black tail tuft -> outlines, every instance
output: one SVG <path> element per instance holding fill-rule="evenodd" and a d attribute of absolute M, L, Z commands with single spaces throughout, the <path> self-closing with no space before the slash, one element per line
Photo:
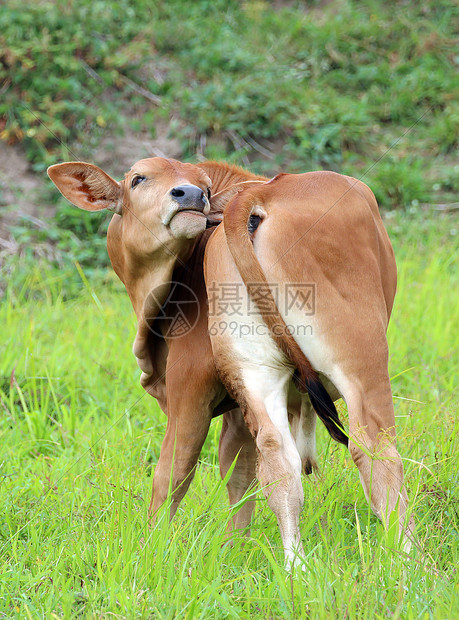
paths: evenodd
<path fill-rule="evenodd" d="M 311 401 L 312 405 L 318 416 L 321 420 L 332 438 L 343 445 L 348 446 L 348 438 L 344 431 L 344 428 L 340 420 L 335 406 L 333 401 L 318 377 L 315 379 L 304 379 L 304 385 Z M 298 376 L 295 372 L 297 383 L 298 386 Z M 302 384 L 299 389 L 301 390 Z"/>

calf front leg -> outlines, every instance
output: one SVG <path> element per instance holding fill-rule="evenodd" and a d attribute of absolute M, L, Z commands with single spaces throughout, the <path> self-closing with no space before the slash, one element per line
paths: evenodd
<path fill-rule="evenodd" d="M 303 473 L 307 475 L 311 474 L 314 469 L 318 470 L 316 451 L 316 422 L 317 416 L 307 395 L 303 395 L 301 399 L 301 406 L 299 416 L 297 411 L 293 412 L 291 423 L 291 431 L 296 444 L 297 449 L 301 459 Z"/>
<path fill-rule="evenodd" d="M 179 504 L 186 493 L 193 478 L 196 466 L 202 447 L 207 435 L 212 415 L 211 409 L 200 411 L 196 415 L 196 410 L 191 408 L 182 410 L 178 416 L 172 407 L 169 411 L 169 417 L 165 436 L 162 445 L 159 459 L 154 473 L 152 494 L 149 511 L 150 519 L 150 524 L 153 524 L 158 511 L 168 497 L 169 489 L 171 493 L 170 519 L 172 519 L 176 512 Z"/>
<path fill-rule="evenodd" d="M 221 477 L 224 479 L 233 463 L 236 460 L 233 470 L 227 484 L 230 506 L 234 506 L 240 501 L 256 479 L 256 469 L 257 455 L 255 443 L 245 422 L 240 408 L 224 413 L 219 446 L 219 460 Z M 247 528 L 250 524 L 251 518 L 255 505 L 255 500 L 247 500 L 243 505 L 233 516 L 228 523 L 227 534 L 230 535 L 235 530 Z"/>

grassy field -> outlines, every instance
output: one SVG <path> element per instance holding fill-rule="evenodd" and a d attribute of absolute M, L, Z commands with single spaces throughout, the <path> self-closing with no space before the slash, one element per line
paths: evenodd
<path fill-rule="evenodd" d="M 135 618 L 426 618 L 451 619 L 458 616 L 457 569 L 457 398 L 454 393 L 456 331 L 459 317 L 453 313 L 457 276 L 454 271 L 455 241 L 451 218 L 432 213 L 414 222 L 404 214 L 393 213 L 388 222 L 397 254 L 400 277 L 396 307 L 390 329 L 391 363 L 400 448 L 404 461 L 411 506 L 417 521 L 419 542 L 425 553 L 406 556 L 398 547 L 392 530 L 386 531 L 369 512 L 350 455 L 319 429 L 320 477 L 304 480 L 306 502 L 300 525 L 306 549 L 305 572 L 290 577 L 282 568 L 282 549 L 275 519 L 258 491 L 259 500 L 249 540 L 237 539 L 233 547 L 224 546 L 224 528 L 229 515 L 224 484 L 219 481 L 217 451 L 220 420 L 213 421 L 193 485 L 171 526 L 163 518 L 152 532 L 146 526 L 152 471 L 157 460 L 166 420 L 154 401 L 142 391 L 131 347 L 136 322 L 126 294 L 113 278 L 82 280 L 80 293 L 64 300 L 66 283 L 59 272 L 35 268 L 22 290 L 10 286 L 0 307 L 2 333 L 0 346 L 1 404 L 0 499 L 3 507 L 0 534 L 0 617 L 35 618 L 106 617 Z"/>
<path fill-rule="evenodd" d="M 39 2 L 7 1 L 0 13 L 0 162 L 9 168 L 0 175 L 0 501 L 0 618 L 356 618 L 451 619 L 459 617 L 458 567 L 457 360 L 457 206 L 457 119 L 453 5 L 449 0 L 397 1 L 320 0 L 300 1 L 178 0 L 43 0 Z M 97 163 L 96 154 L 103 153 L 110 174 L 146 155 L 159 135 L 166 155 L 194 161 L 205 158 L 227 159 L 265 174 L 328 168 L 363 178 L 375 192 L 384 211 L 399 265 L 399 290 L 390 327 L 391 372 L 401 454 L 422 553 L 403 554 L 395 540 L 369 512 L 350 455 L 318 428 L 320 476 L 304 479 L 306 503 L 300 524 L 306 550 L 305 571 L 291 576 L 285 573 L 277 524 L 260 493 L 250 537 L 225 546 L 224 533 L 229 514 L 224 483 L 219 480 L 217 449 L 221 420 L 213 421 L 194 482 L 171 525 L 164 516 L 152 532 L 146 525 L 151 482 L 166 424 L 165 416 L 139 385 L 139 371 L 131 351 L 136 322 L 127 294 L 107 267 L 104 215 L 81 215 L 42 180 L 48 164 L 76 158 Z M 11 152 L 27 163 L 28 191 Z"/>

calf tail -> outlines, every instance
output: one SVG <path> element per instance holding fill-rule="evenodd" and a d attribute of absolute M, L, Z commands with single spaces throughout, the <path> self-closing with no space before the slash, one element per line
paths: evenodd
<path fill-rule="evenodd" d="M 261 203 L 260 194 L 256 189 L 248 189 L 231 200 L 224 213 L 224 229 L 230 251 L 240 274 L 246 286 L 249 296 L 258 309 L 264 321 L 270 330 L 271 336 L 279 347 L 296 368 L 295 381 L 299 390 L 308 393 L 312 404 L 318 416 L 324 424 L 333 439 L 347 446 L 348 440 L 332 399 L 324 387 L 317 373 L 289 331 L 279 311 L 263 271 L 255 253 L 249 231 L 249 220 L 255 207 Z"/>

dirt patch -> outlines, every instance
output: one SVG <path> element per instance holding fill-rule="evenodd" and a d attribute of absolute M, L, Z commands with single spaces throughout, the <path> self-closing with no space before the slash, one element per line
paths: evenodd
<path fill-rule="evenodd" d="M 134 163 L 140 159 L 157 156 L 178 159 L 182 156 L 183 152 L 180 142 L 177 138 L 170 137 L 168 124 L 164 123 L 155 125 L 156 133 L 154 139 L 148 131 L 138 132 L 133 132 L 126 129 L 125 135 L 121 136 L 108 135 L 102 139 L 93 153 L 90 161 L 103 169 L 118 180 L 123 178 L 125 172 L 129 170 Z"/>
<path fill-rule="evenodd" d="M 54 209 L 40 201 L 40 197 L 45 187 L 45 179 L 32 171 L 23 151 L 20 146 L 9 146 L 0 141 L 0 249 L 14 249 L 14 241 L 10 232 L 10 227 L 23 217 L 33 220 L 44 220 L 54 214 Z"/>

